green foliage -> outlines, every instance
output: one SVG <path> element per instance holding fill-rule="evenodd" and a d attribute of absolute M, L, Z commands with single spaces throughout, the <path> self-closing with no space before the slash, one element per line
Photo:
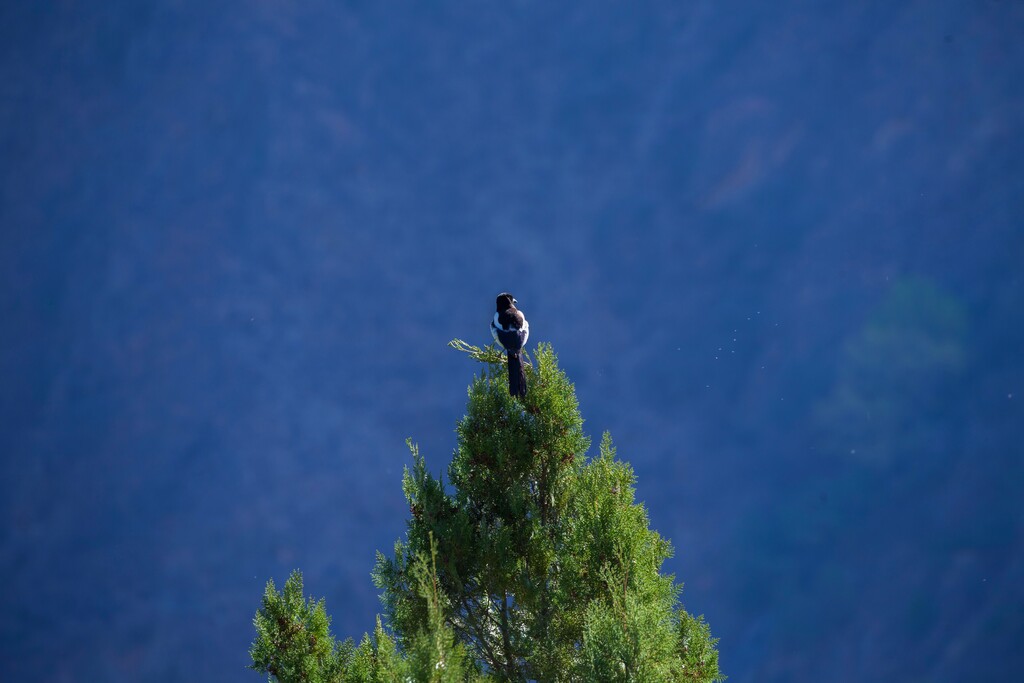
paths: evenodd
<path fill-rule="evenodd" d="M 840 360 L 836 382 L 830 395 L 817 407 L 816 420 L 826 446 L 832 451 L 851 455 L 855 461 L 887 466 L 899 454 L 919 454 L 941 448 L 947 435 L 928 430 L 945 421 L 933 413 L 944 405 L 941 399 L 964 370 L 966 359 L 967 318 L 962 304 L 929 281 L 918 278 L 906 278 L 896 283 L 883 299 L 858 334 L 847 342 Z"/>
<path fill-rule="evenodd" d="M 329 633 L 329 621 L 323 601 L 316 602 L 304 599 L 302 575 L 297 569 L 290 575 L 281 593 L 276 590 L 273 580 L 268 582 L 260 609 L 254 619 L 257 637 L 250 650 L 254 669 L 274 677 L 284 683 L 298 682 L 323 683 L 345 680 L 340 676 L 352 654 L 351 642 L 339 645 Z"/>
<path fill-rule="evenodd" d="M 481 679 L 463 644 L 445 622 L 446 614 L 442 606 L 442 593 L 438 582 L 436 548 L 432 538 L 428 564 L 426 556 L 420 556 L 412 567 L 412 575 L 419 588 L 419 596 L 426 604 L 426 625 L 415 633 L 409 647 L 410 672 L 414 680 L 435 683 L 454 683 Z"/>
<path fill-rule="evenodd" d="M 538 345 L 533 363 L 526 366 L 529 390 L 523 399 L 508 395 L 505 358 L 492 348 L 479 349 L 456 339 L 451 345 L 484 365 L 470 387 L 466 414 L 457 427 L 458 445 L 448 472 L 450 486 L 429 474 L 416 446 L 409 442 L 414 462 L 402 479 L 411 514 L 405 539 L 397 541 L 393 558 L 379 553 L 373 579 L 383 592 L 384 609 L 395 639 L 380 625 L 356 648 L 349 642 L 338 645 L 328 633 L 323 605 L 302 599 L 300 578 L 278 595 L 271 582 L 256 622 L 258 637 L 253 647 L 254 667 L 283 681 L 357 681 L 402 680 L 446 682 L 485 680 L 514 681 L 721 681 L 715 642 L 702 618 L 696 619 L 681 609 L 673 577 L 661 574 L 661 565 L 673 553 L 670 544 L 650 528 L 646 509 L 635 501 L 635 476 L 629 465 L 618 460 L 610 436 L 604 434 L 597 457 L 587 461 L 588 442 L 574 391 L 549 345 Z M 293 637 L 290 624 L 303 625 Z"/>
<path fill-rule="evenodd" d="M 523 399 L 509 397 L 502 356 L 455 341 L 456 346 L 484 364 L 484 372 L 471 384 L 466 415 L 457 427 L 458 445 L 448 474 L 453 490 L 426 472 L 423 460 L 413 445 L 413 466 L 403 480 L 412 515 L 405 540 L 397 543 L 393 559 L 379 555 L 374 579 L 384 591 L 385 608 L 397 634 L 420 632 L 430 612 L 410 570 L 437 539 L 437 579 L 446 622 L 485 674 L 499 680 L 694 680 L 718 680 L 717 656 L 708 630 L 691 626 L 693 619 L 678 607 L 678 590 L 671 577 L 659 574 L 662 562 L 672 554 L 670 544 L 650 529 L 646 509 L 634 502 L 635 477 L 630 466 L 617 460 L 610 437 L 605 435 L 596 459 L 586 461 L 589 440 L 584 433 L 574 391 L 549 345 L 538 345 L 533 365 L 527 367 L 529 392 Z M 685 634 L 688 651 L 681 646 Z"/>
<path fill-rule="evenodd" d="M 408 679 L 408 665 L 399 653 L 395 641 L 384 629 L 378 616 L 373 636 L 365 635 L 358 648 L 353 652 L 342 678 L 337 679 L 346 683 L 391 683 Z"/>
<path fill-rule="evenodd" d="M 257 635 L 250 652 L 253 662 L 252 668 L 284 683 L 386 683 L 410 680 L 434 683 L 459 683 L 478 679 L 477 673 L 463 646 L 443 621 L 435 568 L 436 556 L 418 558 L 413 565 L 411 573 L 427 606 L 427 622 L 412 635 L 407 656 L 400 653 L 397 644 L 378 619 L 372 637 L 366 634 L 357 648 L 350 639 L 339 644 L 329 632 L 329 620 L 323 602 L 304 598 L 302 576 L 298 570 L 292 573 L 281 592 L 277 591 L 272 580 L 268 582 L 261 608 L 254 619 Z"/>
<path fill-rule="evenodd" d="M 715 646 L 719 639 L 711 637 L 710 628 L 702 615 L 695 617 L 681 609 L 677 611 L 679 630 L 679 652 L 682 662 L 682 668 L 679 680 L 694 683 L 716 679 L 719 675 L 719 655 Z"/>
<path fill-rule="evenodd" d="M 675 607 L 678 591 L 671 578 L 660 574 L 661 563 L 672 553 L 670 544 L 649 528 L 645 509 L 634 502 L 635 475 L 627 464 L 617 461 L 610 437 L 606 432 L 602 440 L 598 457 L 579 470 L 571 507 L 564 548 L 568 550 L 561 586 L 566 605 L 583 604 L 587 609 L 564 610 L 565 635 L 582 636 L 584 651 L 581 667 L 581 680 L 672 680 L 679 671 L 674 653 L 677 637 L 674 631 Z M 581 622 L 582 634 L 573 633 Z"/>

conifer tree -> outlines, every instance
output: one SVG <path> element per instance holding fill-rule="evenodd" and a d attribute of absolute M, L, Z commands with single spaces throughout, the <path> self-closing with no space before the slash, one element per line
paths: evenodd
<path fill-rule="evenodd" d="M 428 473 L 416 446 L 410 442 L 414 466 L 402 478 L 411 513 L 406 538 L 397 542 L 392 558 L 379 553 L 373 579 L 382 591 L 389 631 L 378 622 L 373 638 L 339 643 L 330 635 L 324 604 L 303 598 L 301 576 L 295 572 L 279 594 L 271 581 L 255 621 L 258 636 L 251 651 L 254 668 L 283 683 L 362 681 L 667 681 L 708 682 L 721 680 L 715 643 L 703 618 L 690 616 L 679 603 L 680 587 L 660 567 L 672 551 L 669 542 L 650 529 L 646 509 L 634 501 L 635 475 L 628 464 L 618 460 L 610 436 L 606 432 L 594 458 L 586 459 L 589 446 L 572 384 L 559 368 L 551 345 L 538 345 L 533 365 L 527 367 L 529 392 L 522 398 L 509 396 L 504 357 L 492 348 L 479 349 L 455 339 L 451 345 L 483 363 L 483 372 L 471 383 L 466 415 L 457 426 L 458 445 L 448 472 L 448 484 Z"/>

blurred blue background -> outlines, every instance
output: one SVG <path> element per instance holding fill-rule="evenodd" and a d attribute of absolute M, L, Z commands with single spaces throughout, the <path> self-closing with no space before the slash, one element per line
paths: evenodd
<path fill-rule="evenodd" d="M 678 550 L 666 567 L 685 583 L 686 608 L 706 615 L 720 641 L 723 671 L 735 681 L 1007 681 L 1024 669 L 1024 275 L 1024 4 L 1003 0 L 891 2 L 411 3 L 133 2 L 5 2 L 0 10 L 0 371 L 0 645 L 7 681 L 246 681 L 252 618 L 266 580 L 302 568 L 310 594 L 326 597 L 337 635 L 360 638 L 380 608 L 369 576 L 376 549 L 389 552 L 409 513 L 399 490 L 407 436 L 419 442 L 433 472 L 446 469 L 474 364 L 444 346 L 453 337 L 486 344 L 495 293 L 511 289 L 532 323 L 532 342 L 551 341 L 577 388 L 590 435 L 611 430 L 621 456 L 634 464 L 653 524 Z"/>

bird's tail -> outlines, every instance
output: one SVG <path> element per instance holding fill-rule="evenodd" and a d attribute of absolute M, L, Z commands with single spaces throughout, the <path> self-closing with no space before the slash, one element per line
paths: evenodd
<path fill-rule="evenodd" d="M 525 372 L 523 368 L 520 356 L 518 352 L 508 352 L 507 355 L 508 364 L 509 392 L 511 396 L 526 397 L 527 387 Z"/>

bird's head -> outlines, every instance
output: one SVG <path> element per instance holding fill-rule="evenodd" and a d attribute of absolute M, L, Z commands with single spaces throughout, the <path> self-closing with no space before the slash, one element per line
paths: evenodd
<path fill-rule="evenodd" d="M 511 308 L 517 303 L 516 299 L 509 293 L 505 292 L 498 295 L 496 301 L 497 312 L 502 312 Z"/>

